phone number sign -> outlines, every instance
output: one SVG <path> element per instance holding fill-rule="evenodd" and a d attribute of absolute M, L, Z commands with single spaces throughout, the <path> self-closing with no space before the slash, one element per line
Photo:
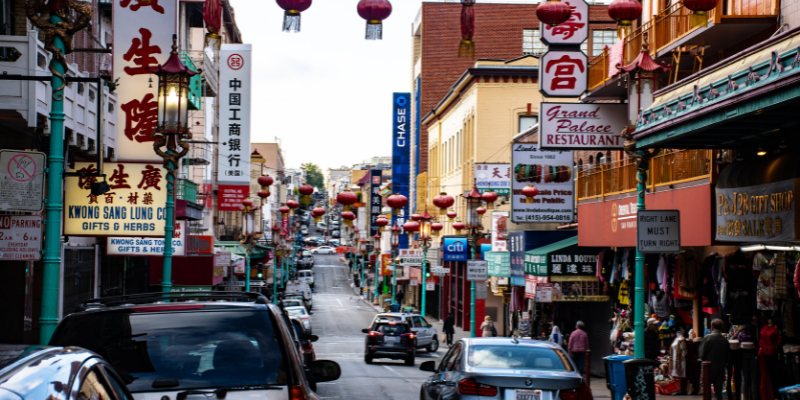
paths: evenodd
<path fill-rule="evenodd" d="M 4 215 L 0 217 L 0 260 L 29 261 L 36 261 L 41 259 L 42 249 L 41 243 L 42 233 L 42 216 L 16 216 Z"/>

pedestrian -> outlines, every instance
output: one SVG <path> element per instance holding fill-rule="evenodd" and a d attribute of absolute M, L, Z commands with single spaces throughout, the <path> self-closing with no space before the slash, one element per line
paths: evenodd
<path fill-rule="evenodd" d="M 644 340 L 644 353 L 646 359 L 655 360 L 660 355 L 661 347 L 659 336 L 657 332 L 658 328 L 658 320 L 654 318 L 649 318 L 647 322 Z"/>
<path fill-rule="evenodd" d="M 760 394 L 758 352 L 756 344 L 757 330 L 755 323 L 757 323 L 757 318 L 753 317 L 754 322 L 743 326 L 737 333 L 736 338 L 740 341 L 742 362 L 741 366 L 742 388 L 741 390 L 744 394 L 744 400 L 759 400 Z"/>
<path fill-rule="evenodd" d="M 404 298 L 404 291 L 403 293 L 402 289 L 398 289 L 396 293 L 395 303 L 399 305 L 402 305 L 402 301 Z"/>
<path fill-rule="evenodd" d="M 453 338 L 455 331 L 454 332 L 455 321 L 453 315 L 448 315 L 443 322 L 443 332 L 446 336 L 446 342 L 448 346 L 452 346 L 453 342 Z"/>
<path fill-rule="evenodd" d="M 584 323 L 581 321 L 577 321 L 575 329 L 570 335 L 568 345 L 568 351 L 576 365 L 577 369 L 580 374 L 584 374 L 585 370 L 585 358 L 586 352 L 589 348 L 588 336 L 584 330 Z"/>
<path fill-rule="evenodd" d="M 495 336 L 496 329 L 495 328 L 492 320 L 490 316 L 486 316 L 485 321 L 481 324 L 480 328 L 482 331 L 482 337 L 491 337 Z"/>
<path fill-rule="evenodd" d="M 710 378 L 714 392 L 717 400 L 722 400 L 723 384 L 725 376 L 726 367 L 730 359 L 730 345 L 728 341 L 722 334 L 724 323 L 721 319 L 714 319 L 711 324 L 712 328 L 712 333 L 706 336 L 703 340 L 700 347 L 700 357 L 702 361 L 711 361 Z"/>
<path fill-rule="evenodd" d="M 781 376 L 781 363 L 778 357 L 780 350 L 780 344 L 781 340 L 778 329 L 772 318 L 769 318 L 767 324 L 761 329 L 759 337 L 759 355 L 763 357 L 766 372 L 770 382 L 774 398 L 777 399 L 781 398 L 781 395 L 778 390 L 783 387 Z"/>

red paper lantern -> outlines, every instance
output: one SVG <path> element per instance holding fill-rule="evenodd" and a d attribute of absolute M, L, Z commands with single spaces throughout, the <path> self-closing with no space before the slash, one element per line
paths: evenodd
<path fill-rule="evenodd" d="M 258 189 L 257 194 L 261 199 L 265 199 L 269 197 L 271 193 L 267 190 L 259 190 Z"/>
<path fill-rule="evenodd" d="M 253 202 L 251 199 L 244 199 L 243 201 L 242 199 L 242 204 L 248 207 L 252 206 Z"/>
<path fill-rule="evenodd" d="M 375 224 L 377 226 L 380 228 L 382 228 L 388 225 L 390 221 L 383 216 L 381 216 L 376 219 Z"/>
<path fill-rule="evenodd" d="M 293 200 L 288 200 L 286 204 L 289 208 L 294 209 L 298 208 L 300 204 L 297 201 L 292 199 Z"/>
<path fill-rule="evenodd" d="M 265 175 L 258 177 L 257 181 L 260 186 L 264 187 L 268 187 L 272 185 L 274 181 L 272 177 L 268 175 Z"/>
<path fill-rule="evenodd" d="M 567 21 L 571 15 L 571 9 L 567 4 L 558 0 L 549 0 L 539 5 L 536 10 L 537 18 L 545 24 L 552 26 L 557 26 L 557 25 Z"/>
<path fill-rule="evenodd" d="M 641 17 L 642 11 L 642 4 L 637 0 L 615 0 L 608 6 L 608 15 L 617 22 L 617 32 L 620 39 L 624 36 L 625 33 L 630 31 L 633 21 Z"/>
<path fill-rule="evenodd" d="M 487 202 L 487 208 L 489 209 L 493 209 L 494 207 L 494 203 L 498 198 L 498 196 L 496 192 L 489 190 L 482 194 L 482 199 L 486 204 Z"/>
<path fill-rule="evenodd" d="M 455 230 L 457 235 L 461 233 L 461 229 L 462 231 L 465 227 L 465 224 L 459 221 L 452 223 L 452 226 Z"/>
<path fill-rule="evenodd" d="M 356 217 L 356 216 L 353 212 L 349 211 L 345 211 L 341 213 L 341 216 L 347 226 L 352 226 L 352 222 Z"/>
<path fill-rule="evenodd" d="M 315 223 L 318 223 L 323 215 L 326 213 L 325 209 L 320 207 L 319 207 L 312 209 L 312 216 L 314 217 Z"/>
<path fill-rule="evenodd" d="M 237 206 L 237 209 L 240 211 L 245 211 L 246 208 L 245 207 L 243 204 L 241 204 Z"/>
<path fill-rule="evenodd" d="M 411 217 L 412 220 L 415 221 L 420 221 L 422 219 L 422 215 L 418 214 L 412 214 Z"/>
<path fill-rule="evenodd" d="M 478 207 L 475 211 L 477 214 L 482 215 L 486 213 L 487 211 L 487 209 L 483 207 Z"/>
<path fill-rule="evenodd" d="M 455 211 L 448 211 L 446 215 L 451 221 L 456 218 L 457 214 Z"/>
<path fill-rule="evenodd" d="M 526 197 L 525 202 L 527 204 L 531 204 L 534 202 L 533 199 L 537 194 L 538 196 L 538 190 L 535 186 L 529 185 L 528 185 L 522 189 L 522 194 Z"/>
<path fill-rule="evenodd" d="M 462 5 L 461 18 L 461 33 L 462 39 L 459 45 L 458 57 L 464 57 L 473 58 L 475 57 L 474 32 L 475 28 L 474 20 L 475 18 L 473 5 L 475 4 L 475 0 L 461 0 Z"/>
<path fill-rule="evenodd" d="M 310 203 L 310 196 L 314 191 L 314 187 L 306 183 L 305 183 L 299 187 L 298 190 L 302 197 L 301 198 L 302 203 L 306 205 Z"/>
<path fill-rule="evenodd" d="M 408 204 L 408 200 L 406 196 L 396 193 L 387 198 L 386 202 L 388 206 L 395 210 L 401 209 Z"/>
<path fill-rule="evenodd" d="M 440 194 L 434 197 L 433 202 L 434 205 L 441 210 L 443 214 L 447 208 L 451 207 L 454 203 L 454 198 L 446 193 L 442 191 Z"/>
<path fill-rule="evenodd" d="M 277 210 L 285 216 L 287 214 L 292 210 L 288 207 L 289 206 L 283 205 Z"/>
<path fill-rule="evenodd" d="M 367 21 L 366 36 L 366 40 L 382 40 L 382 21 L 390 16 L 392 11 L 392 4 L 387 0 L 362 0 L 358 3 L 357 10 L 359 15 Z"/>
<path fill-rule="evenodd" d="M 409 236 L 409 241 L 413 240 L 414 233 L 419 231 L 420 227 L 419 223 L 415 221 L 408 221 L 403 225 L 403 229 Z"/>
<path fill-rule="evenodd" d="M 707 12 L 717 7 L 718 0 L 684 0 L 683 3 L 686 8 L 692 11 L 690 18 L 690 24 L 693 26 L 707 26 L 708 16 Z"/>
<path fill-rule="evenodd" d="M 337 203 L 343 205 L 344 211 L 349 211 L 352 205 L 356 203 L 357 199 L 357 195 L 348 189 L 347 189 L 337 194 Z"/>
<path fill-rule="evenodd" d="M 437 222 L 433 222 L 431 225 L 431 229 L 433 236 L 438 236 L 440 232 L 443 228 L 444 227 L 442 223 Z"/>
<path fill-rule="evenodd" d="M 295 33 L 300 32 L 301 24 L 301 12 L 306 11 L 311 6 L 312 0 L 277 0 L 277 4 L 283 9 L 285 10 L 285 14 L 282 28 L 284 32 L 291 32 Z"/>

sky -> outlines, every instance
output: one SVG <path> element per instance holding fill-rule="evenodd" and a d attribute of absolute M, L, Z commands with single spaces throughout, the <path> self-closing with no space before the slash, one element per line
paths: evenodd
<path fill-rule="evenodd" d="M 411 25 L 421 5 L 421 0 L 392 0 L 393 12 L 383 25 L 383 41 L 368 41 L 364 39 L 366 23 L 356 12 L 357 0 L 315 0 L 310 8 L 302 14 L 301 33 L 295 34 L 281 32 L 283 11 L 274 0 L 232 0 L 235 16 L 244 43 L 252 44 L 254 61 L 251 141 L 256 143 L 281 141 L 284 152 L 284 159 L 289 168 L 296 168 L 307 162 L 317 163 L 322 170 L 359 163 L 375 156 L 391 156 L 391 112 L 392 92 L 410 92 L 411 76 Z"/>

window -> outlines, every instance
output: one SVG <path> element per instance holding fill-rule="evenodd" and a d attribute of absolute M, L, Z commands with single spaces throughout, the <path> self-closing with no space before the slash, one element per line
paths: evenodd
<path fill-rule="evenodd" d="M 589 56 L 597 56 L 602 54 L 603 50 L 606 46 L 610 47 L 618 41 L 617 34 L 615 30 L 592 30 L 592 52 Z"/>
<path fill-rule="evenodd" d="M 538 116 L 521 115 L 519 118 L 519 134 L 526 131 L 538 123 Z"/>
<path fill-rule="evenodd" d="M 543 55 L 547 50 L 547 46 L 540 41 L 541 37 L 539 29 L 523 29 L 523 54 L 528 55 Z"/>
<path fill-rule="evenodd" d="M 97 370 L 91 370 L 85 377 L 80 387 L 79 399 L 109 399 L 114 398 L 108 393 L 110 392 L 104 383 L 103 380 L 98 377 Z"/>
<path fill-rule="evenodd" d="M 77 86 L 77 91 L 78 95 L 83 95 L 84 93 L 84 84 L 80 82 L 79 82 Z"/>
<path fill-rule="evenodd" d="M 468 365 L 478 368 L 529 370 L 573 371 L 573 367 L 565 353 L 560 349 L 524 346 L 494 345 L 474 345 L 469 348 Z"/>
<path fill-rule="evenodd" d="M 15 16 L 13 12 L 13 0 L 0 0 L 0 35 L 15 35 Z"/>

